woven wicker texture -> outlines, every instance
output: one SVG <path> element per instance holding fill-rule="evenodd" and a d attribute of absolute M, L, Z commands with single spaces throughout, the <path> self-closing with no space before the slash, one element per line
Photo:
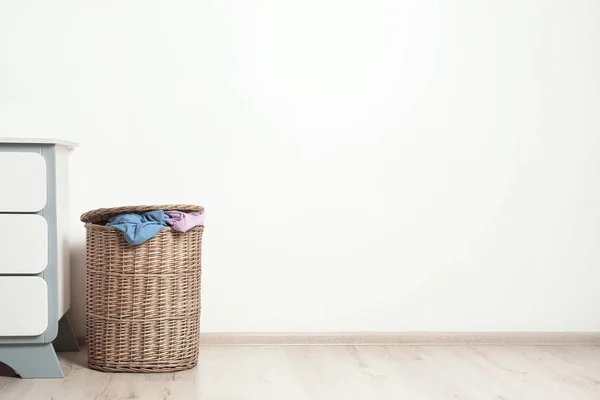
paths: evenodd
<path fill-rule="evenodd" d="M 97 210 L 85 214 L 87 236 L 86 247 L 86 308 L 87 312 L 86 335 L 89 367 L 94 369 L 115 372 L 169 372 L 192 368 L 197 364 L 199 344 L 202 227 L 194 228 L 184 234 L 167 227 L 161 230 L 156 236 L 138 246 L 131 246 L 125 241 L 121 232 L 111 227 L 94 224 L 89 221 L 103 221 L 110 212 L 136 212 L 160 209 L 165 206 L 145 206 L 140 208 L 131 207 Z M 203 210 L 196 206 L 170 206 L 165 209 L 194 210 Z"/>

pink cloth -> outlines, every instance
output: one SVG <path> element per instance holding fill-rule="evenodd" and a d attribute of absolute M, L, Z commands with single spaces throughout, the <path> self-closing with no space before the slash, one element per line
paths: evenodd
<path fill-rule="evenodd" d="M 164 211 L 170 218 L 166 219 L 167 224 L 171 226 L 173 230 L 183 232 L 198 226 L 204 226 L 204 214 L 201 212 L 192 212 L 170 211 Z"/>

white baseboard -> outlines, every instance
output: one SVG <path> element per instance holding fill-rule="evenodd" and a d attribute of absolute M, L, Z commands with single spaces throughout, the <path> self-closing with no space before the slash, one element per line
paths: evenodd
<path fill-rule="evenodd" d="M 201 334 L 200 342 L 202 346 L 269 345 L 403 345 L 407 346 L 416 345 L 443 346 L 464 345 L 504 345 L 508 346 L 531 345 L 542 345 L 551 346 L 555 345 L 570 346 L 600 346 L 600 332 L 391 332 L 383 333 L 379 332 L 345 333 L 244 333 L 208 332 Z M 85 337 L 78 337 L 79 344 L 85 346 Z"/>
<path fill-rule="evenodd" d="M 392 332 L 390 333 L 203 333 L 200 340 L 202 345 L 343 345 L 485 345 L 600 345 L 600 332 L 438 332 Z"/>

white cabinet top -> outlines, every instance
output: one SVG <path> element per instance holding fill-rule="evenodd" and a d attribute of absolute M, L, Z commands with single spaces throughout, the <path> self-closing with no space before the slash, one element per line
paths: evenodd
<path fill-rule="evenodd" d="M 78 146 L 77 143 L 65 140 L 53 138 L 6 138 L 0 137 L 0 144 L 4 143 L 17 144 L 53 144 L 63 146 L 69 148 L 73 148 Z"/>

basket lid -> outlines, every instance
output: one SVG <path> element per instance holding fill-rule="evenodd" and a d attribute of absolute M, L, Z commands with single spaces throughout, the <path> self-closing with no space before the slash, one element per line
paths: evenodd
<path fill-rule="evenodd" d="M 142 213 L 150 211 L 161 210 L 167 211 L 172 210 L 196 212 L 203 212 L 205 208 L 195 205 L 169 204 L 171 205 L 153 205 L 131 206 L 127 206 L 108 208 L 101 208 L 89 211 L 81 215 L 80 220 L 86 223 L 97 223 L 108 220 L 110 217 L 121 214 L 130 213 Z"/>

